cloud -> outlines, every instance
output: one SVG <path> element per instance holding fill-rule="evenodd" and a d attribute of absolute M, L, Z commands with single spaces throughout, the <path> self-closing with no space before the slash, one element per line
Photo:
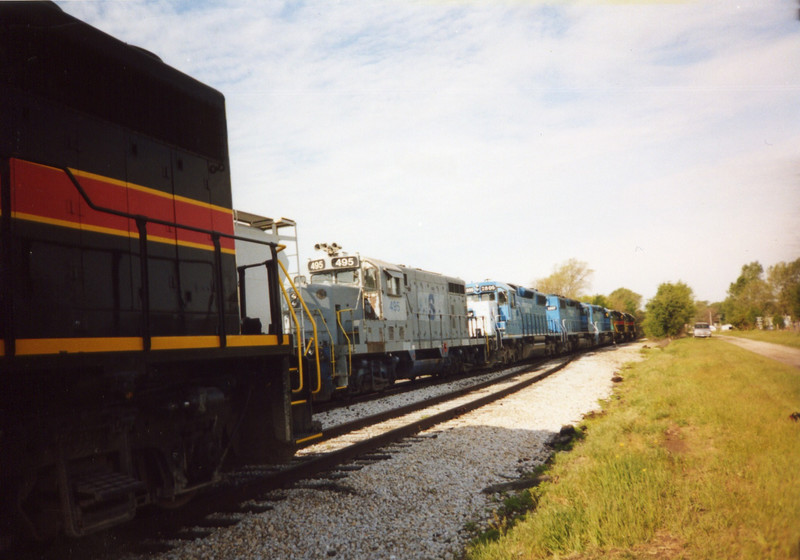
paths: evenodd
<path fill-rule="evenodd" d="M 373 2 L 362 0 L 293 3 L 221 0 L 188 2 L 130 0 L 109 2 L 58 2 L 65 10 L 127 41 L 151 50 L 176 67 L 226 94 L 235 206 L 258 213 L 297 219 L 303 256 L 315 241 L 338 241 L 351 250 L 471 279 L 493 276 L 520 284 L 549 274 L 554 266 L 574 256 L 595 269 L 594 290 L 607 293 L 622 285 L 650 297 L 660 282 L 683 279 L 704 299 L 721 299 L 743 263 L 759 259 L 766 265 L 800 256 L 797 228 L 800 127 L 796 112 L 800 67 L 795 62 L 800 43 L 795 4 L 771 0 L 665 3 L 429 2 Z"/>

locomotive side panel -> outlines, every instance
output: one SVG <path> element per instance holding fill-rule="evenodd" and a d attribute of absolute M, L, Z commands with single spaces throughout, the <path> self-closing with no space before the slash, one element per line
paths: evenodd
<path fill-rule="evenodd" d="M 601 345 L 609 343 L 613 341 L 613 329 L 611 321 L 611 316 L 608 310 L 598 305 L 592 304 L 581 304 L 583 313 L 587 319 L 587 331 L 592 338 L 593 345 Z"/>
<path fill-rule="evenodd" d="M 579 302 L 556 295 L 547 295 L 547 311 L 548 329 L 555 334 L 558 351 L 571 351 L 587 345 L 586 339 L 587 333 L 587 319 Z"/>
<path fill-rule="evenodd" d="M 546 315 L 546 297 L 538 292 L 522 287 L 517 287 L 516 296 L 517 309 L 514 315 L 513 325 L 515 333 L 522 338 L 522 347 L 519 353 L 522 360 L 533 356 L 544 355 L 553 351 L 549 348 Z"/>
<path fill-rule="evenodd" d="M 267 335 L 240 335 L 224 99 L 218 92 L 164 65 L 156 57 L 122 43 L 63 13 L 54 3 L 0 3 L 0 97 L 4 100 L 0 133 L 0 290 L 2 345 L 0 353 L 0 541 L 23 528 L 44 539 L 61 532 L 77 537 L 130 519 L 141 503 L 173 503 L 215 480 L 224 461 L 279 460 L 291 453 L 300 431 L 311 429 L 310 410 L 302 397 L 291 403 L 288 370 L 289 340 L 279 328 Z M 277 283 L 275 262 L 267 265 L 270 287 Z"/>
<path fill-rule="evenodd" d="M 439 350 L 446 316 L 447 298 L 446 281 L 440 276 L 416 269 L 404 268 L 409 288 L 409 302 L 410 306 L 408 315 L 411 329 L 410 336 L 410 342 L 417 353 L 433 350 L 429 357 L 440 357 Z"/>
<path fill-rule="evenodd" d="M 89 336 L 112 332 L 107 327 L 119 323 L 120 333 L 131 334 L 135 329 L 119 316 L 137 310 L 142 286 L 138 254 L 140 233 L 133 221 L 90 209 L 61 169 L 67 167 L 76 170 L 77 178 L 94 204 L 123 212 L 232 234 L 232 223 L 223 100 L 219 94 L 154 62 L 152 57 L 124 46 L 87 26 L 61 25 L 66 16 L 47 4 L 30 9 L 7 8 L 7 54 L 2 74 L 5 98 L 4 114 L 10 122 L 0 142 L 4 152 L 18 157 L 11 201 L 16 219 L 34 222 L 25 228 L 42 227 L 41 232 L 29 234 L 37 240 L 37 251 L 27 251 L 32 267 L 41 269 L 54 251 L 81 251 L 65 278 L 68 292 L 76 296 L 62 314 L 70 316 L 63 325 L 47 327 L 69 336 L 72 329 Z M 161 287 L 151 293 L 152 326 L 154 335 L 191 334 L 216 334 L 220 329 L 214 313 L 209 315 L 209 287 L 215 284 L 213 246 L 210 236 L 150 222 L 146 229 L 150 240 L 147 283 Z M 235 264 L 231 247 L 224 247 L 225 322 L 230 333 L 237 329 Z M 104 276 L 119 278 L 119 286 L 113 290 L 120 309 L 98 286 Z M 177 125 L 189 107 L 197 113 Z M 22 159 L 49 167 L 35 170 Z M 198 120 L 204 120 L 203 131 L 196 130 Z M 87 315 L 108 317 L 88 321 Z M 30 248 L 19 247 L 18 256 Z"/>

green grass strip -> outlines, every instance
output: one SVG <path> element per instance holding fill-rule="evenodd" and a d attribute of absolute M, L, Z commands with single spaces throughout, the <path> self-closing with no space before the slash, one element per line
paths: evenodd
<path fill-rule="evenodd" d="M 800 558 L 800 422 L 791 419 L 791 413 L 800 411 L 800 371 L 751 353 L 720 340 L 681 339 L 662 349 L 645 350 L 648 359 L 626 368 L 614 397 L 604 405 L 605 413 L 584 421 L 585 437 L 569 452 L 557 452 L 549 472 L 554 480 L 526 492 L 535 510 L 496 538 L 479 538 L 466 554 L 470 560 L 557 558 L 734 558 L 771 559 Z"/>

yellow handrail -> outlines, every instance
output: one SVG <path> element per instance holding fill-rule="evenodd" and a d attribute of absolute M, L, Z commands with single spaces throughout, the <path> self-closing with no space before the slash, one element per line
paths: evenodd
<path fill-rule="evenodd" d="M 302 353 L 302 346 L 299 344 L 297 346 L 298 358 L 299 387 L 296 389 L 292 389 L 292 393 L 298 393 L 302 391 L 304 384 Z M 300 333 L 300 325 L 295 312 L 292 307 L 290 299 L 286 290 L 282 282 L 278 282 L 283 293 L 284 298 L 287 302 L 288 308 L 298 333 Z"/>
<path fill-rule="evenodd" d="M 321 370 L 319 358 L 318 336 L 316 323 L 310 311 L 306 305 L 299 291 L 290 277 L 289 273 L 279 259 L 275 259 L 289 282 L 304 310 L 311 322 L 313 330 L 313 335 L 315 350 L 315 357 L 317 372 L 317 387 L 311 394 L 318 394 L 321 390 L 322 386 L 321 379 Z M 288 297 L 281 281 L 281 286 L 291 309 L 291 302 L 288 302 Z M 285 249 L 285 246 L 279 245 L 278 248 L 279 251 Z M 298 347 L 303 345 L 298 341 Z"/>
<path fill-rule="evenodd" d="M 342 324 L 341 319 L 341 313 L 347 311 L 352 313 L 355 309 L 344 309 L 337 311 L 337 322 L 347 341 L 348 355 L 348 367 L 347 371 L 348 379 L 351 375 L 352 369 L 352 347 L 350 338 L 347 333 Z"/>
<path fill-rule="evenodd" d="M 337 367 L 335 367 L 336 361 L 335 354 L 333 346 L 334 346 L 334 340 L 326 322 L 324 317 L 319 309 L 315 309 L 328 335 L 330 341 L 331 347 L 330 358 L 332 371 L 335 372 Z"/>

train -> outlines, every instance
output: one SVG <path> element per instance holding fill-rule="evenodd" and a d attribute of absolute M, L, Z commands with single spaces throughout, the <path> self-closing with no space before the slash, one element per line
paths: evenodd
<path fill-rule="evenodd" d="M 43 540 L 62 534 L 78 537 L 125 522 L 146 504 L 174 507 L 219 479 L 224 469 L 240 464 L 286 461 L 304 438 L 315 436 L 310 391 L 301 389 L 290 368 L 293 344 L 281 321 L 280 245 L 264 236 L 235 234 L 224 97 L 221 93 L 170 67 L 152 53 L 120 41 L 67 14 L 52 2 L 1 2 L 0 13 L 0 97 L 3 101 L 0 131 L 0 301 L 0 546 L 19 534 Z M 249 317 L 247 307 L 266 309 L 265 319 Z"/>
<path fill-rule="evenodd" d="M 177 507 L 239 465 L 285 462 L 302 446 L 322 436 L 312 416 L 315 403 L 347 394 L 381 391 L 400 379 L 450 374 L 634 338 L 635 322 L 631 316 L 496 280 L 468 284 L 458 278 L 346 253 L 337 244 L 319 244 L 323 257 L 308 261 L 309 280 L 288 273 L 285 246 L 274 232 L 283 223 L 233 208 L 224 95 L 165 63 L 153 53 L 121 41 L 69 15 L 52 2 L 0 2 L 0 293 L 0 550 L 17 538 L 80 537 L 130 521 L 143 506 Z"/>
<path fill-rule="evenodd" d="M 421 375 L 441 376 L 498 365 L 511 364 L 536 357 L 551 356 L 636 339 L 636 321 L 632 315 L 557 295 L 542 293 L 534 289 L 495 280 L 467 283 L 458 278 L 347 252 L 337 243 L 320 243 L 315 246 L 323 255 L 308 261 L 309 278 L 302 276 L 293 281 L 289 299 L 293 305 L 284 312 L 285 329 L 294 334 L 296 356 L 294 360 L 310 387 L 313 401 L 326 401 L 337 397 L 384 390 L 400 379 L 412 380 Z"/>

